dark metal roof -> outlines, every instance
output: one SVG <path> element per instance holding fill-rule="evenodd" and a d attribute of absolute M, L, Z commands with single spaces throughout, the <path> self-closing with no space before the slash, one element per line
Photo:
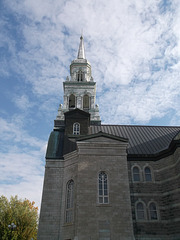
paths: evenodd
<path fill-rule="evenodd" d="M 147 155 L 156 154 L 168 149 L 169 146 L 171 142 L 178 133 L 180 131 L 180 127 L 158 126 L 147 126 L 125 125 L 101 125 L 99 126 L 90 126 L 89 130 L 89 134 L 94 134 L 99 132 L 100 131 L 117 136 L 130 139 L 129 140 L 128 154 L 143 155 Z"/>
<path fill-rule="evenodd" d="M 61 158 L 63 157 L 63 153 L 64 137 L 64 131 L 62 130 L 58 131 L 52 131 L 49 138 L 48 143 L 46 154 L 46 159 L 52 158 L 51 159 Z"/>
<path fill-rule="evenodd" d="M 128 149 L 128 157 L 148 157 L 160 155 L 164 152 L 169 152 L 169 147 L 173 139 L 174 139 L 173 143 L 178 141 L 180 147 L 180 142 L 179 137 L 175 138 L 180 131 L 180 127 L 156 126 L 144 126 L 122 125 L 102 125 L 98 126 L 92 125 L 89 128 L 89 136 L 84 136 L 85 138 L 96 136 L 98 132 L 109 134 L 109 137 L 113 137 L 112 135 L 117 136 L 115 137 L 121 138 L 128 139 L 129 144 Z M 69 153 L 77 149 L 76 143 L 74 140 L 70 140 L 64 133 L 64 127 L 62 127 L 57 130 L 52 131 L 49 138 L 47 150 L 46 154 L 46 158 L 49 159 L 63 158 L 63 155 Z M 81 140 L 82 135 L 79 139 Z"/>
<path fill-rule="evenodd" d="M 64 154 L 71 152 L 75 150 L 76 150 L 76 142 L 72 141 L 71 142 L 68 138 L 64 133 L 64 129 L 63 127 L 58 130 L 52 131 L 49 138 L 48 143 L 46 155 L 46 159 L 57 159 L 61 158 L 62 159 Z"/>

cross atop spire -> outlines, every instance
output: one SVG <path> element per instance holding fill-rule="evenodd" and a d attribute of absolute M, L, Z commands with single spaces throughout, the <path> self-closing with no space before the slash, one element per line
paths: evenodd
<path fill-rule="evenodd" d="M 80 59 L 85 59 L 85 55 L 84 42 L 82 34 L 80 38 L 79 51 L 78 49 L 78 54 L 77 58 Z"/>

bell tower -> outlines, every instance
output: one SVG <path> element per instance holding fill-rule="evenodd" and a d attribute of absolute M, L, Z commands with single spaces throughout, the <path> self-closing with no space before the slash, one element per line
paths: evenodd
<path fill-rule="evenodd" d="M 90 113 L 90 125 L 100 125 L 101 123 L 99 112 L 99 108 L 97 104 L 95 104 L 96 96 L 96 82 L 94 82 L 91 72 L 91 65 L 86 58 L 85 55 L 84 43 L 83 36 L 81 36 L 80 41 L 77 58 L 71 62 L 70 69 L 70 76 L 67 76 L 66 80 L 63 84 L 64 92 L 64 105 L 60 104 L 58 111 L 58 114 L 55 121 L 55 128 L 61 126 L 64 121 L 64 113 L 68 111 L 73 110 L 77 108 L 86 112 Z"/>

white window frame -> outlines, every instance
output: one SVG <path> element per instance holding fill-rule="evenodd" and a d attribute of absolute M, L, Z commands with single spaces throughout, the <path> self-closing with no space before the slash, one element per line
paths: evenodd
<path fill-rule="evenodd" d="M 73 135 L 80 135 L 80 124 L 77 122 L 76 121 L 73 125 Z"/>
<path fill-rule="evenodd" d="M 141 181 L 141 170 L 139 166 L 138 165 L 134 165 L 132 168 L 131 173 L 132 171 L 132 181 L 136 183 L 136 181 L 137 183 Z M 134 168 L 138 168 L 139 172 L 139 180 L 138 181 L 135 180 L 134 176 L 135 174 L 138 175 L 136 173 L 134 174 Z"/>
<path fill-rule="evenodd" d="M 135 204 L 135 208 L 136 220 L 139 221 L 146 221 L 147 219 L 147 215 L 146 213 L 147 209 L 146 211 L 146 206 L 144 202 L 140 200 L 138 200 Z M 138 205 L 138 204 L 142 204 L 143 208 L 143 211 L 142 211 L 144 214 L 144 218 L 139 218 L 138 213 L 138 207 L 137 209 Z"/>
<path fill-rule="evenodd" d="M 154 201 L 150 201 L 152 202 L 149 202 L 148 206 L 149 220 L 152 221 L 158 221 L 160 217 L 159 214 L 158 206 L 156 202 Z M 154 204 L 156 208 L 156 210 L 154 211 L 153 209 L 153 211 L 150 209 L 150 205 L 153 204 Z M 154 212 L 156 212 L 157 219 L 156 217 L 155 219 L 150 216 L 152 216 L 151 213 Z"/>
<path fill-rule="evenodd" d="M 98 203 L 101 204 L 109 204 L 109 191 L 108 176 L 106 172 L 102 171 L 98 173 Z"/>
<path fill-rule="evenodd" d="M 144 181 L 147 182 L 153 182 L 154 178 L 153 177 L 153 173 L 152 168 L 148 165 L 146 165 L 143 170 L 144 176 Z M 149 175 L 151 176 L 151 180 L 147 180 L 146 176 Z M 149 168 L 150 172 L 150 173 L 147 174 L 146 172 L 146 168 Z"/>
<path fill-rule="evenodd" d="M 65 216 L 65 223 L 71 223 L 73 222 L 74 200 L 74 182 L 71 178 L 70 182 L 69 180 L 66 187 L 66 201 L 65 205 L 66 203 L 65 208 L 66 209 Z"/>

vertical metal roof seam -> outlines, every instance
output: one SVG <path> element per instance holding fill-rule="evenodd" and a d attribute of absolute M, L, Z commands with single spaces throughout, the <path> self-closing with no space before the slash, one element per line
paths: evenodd
<path fill-rule="evenodd" d="M 133 148 L 131 149 L 136 148 L 137 144 L 138 146 L 138 140 L 137 142 L 138 137 L 136 133 L 133 129 L 134 129 L 134 127 L 128 128 L 129 127 L 125 127 L 127 134 L 128 132 L 130 133 L 126 135 L 128 135 L 129 140 L 130 144 L 130 148 L 128 149 Z M 130 137 L 131 135 L 132 137 L 133 138 Z"/>
<path fill-rule="evenodd" d="M 139 146 L 141 143 L 141 148 L 143 149 L 146 154 L 149 154 L 147 153 L 151 152 L 151 148 L 149 144 L 146 142 L 149 142 L 150 141 L 149 136 L 144 129 L 144 127 L 137 127 L 135 128 L 137 133 L 138 132 L 139 132 L 139 129 L 141 134 L 138 133 L 137 136 L 139 136 Z M 137 130 L 138 128 L 138 131 Z"/>
<path fill-rule="evenodd" d="M 174 130 L 173 128 L 165 127 L 162 127 L 158 128 L 154 128 L 154 129 L 159 137 L 158 141 L 156 141 L 156 145 L 158 146 L 157 150 L 158 152 L 158 148 L 162 148 L 166 149 L 169 145 L 172 140 Z M 170 143 L 166 145 L 166 147 L 164 143 L 166 141 L 168 143 Z"/>
<path fill-rule="evenodd" d="M 137 132 L 133 130 L 136 128 L 132 127 L 129 127 L 131 128 L 126 127 L 125 129 L 126 129 L 127 134 L 129 137 L 130 147 L 129 148 L 129 152 L 134 153 L 133 149 L 134 150 L 136 150 L 135 152 L 137 151 L 138 154 L 142 153 L 141 152 L 141 150 L 140 152 L 138 147 L 137 147 L 139 144 L 137 140 L 139 139 L 138 134 L 135 133 Z M 133 139 L 133 143 L 134 147 L 132 149 L 132 143 L 131 145 L 132 140 Z M 133 136 L 133 138 L 132 138 L 129 136 Z"/>
<path fill-rule="evenodd" d="M 158 142 L 153 140 L 157 139 L 159 137 L 158 134 L 157 135 L 155 128 L 156 130 L 156 127 L 150 126 L 149 126 L 147 130 L 145 127 L 146 131 L 147 136 L 148 134 L 149 143 L 151 143 L 151 149 L 153 149 L 153 151 L 156 151 Z M 163 146 L 161 145 L 158 147 L 160 148 Z"/>
<path fill-rule="evenodd" d="M 158 151 L 158 149 L 162 148 L 163 144 L 162 146 L 161 139 L 162 135 L 165 135 L 163 134 L 162 134 L 162 130 L 158 132 L 156 127 L 151 127 L 151 131 L 150 131 L 152 135 L 152 140 L 150 140 L 154 142 L 152 142 L 154 150 L 157 151 Z M 153 141 L 153 139 L 156 139 L 159 138 L 158 141 Z M 163 131 L 164 133 L 164 130 Z"/>
<path fill-rule="evenodd" d="M 111 125 L 112 133 L 112 134 L 117 136 L 114 125 L 112 127 Z"/>

